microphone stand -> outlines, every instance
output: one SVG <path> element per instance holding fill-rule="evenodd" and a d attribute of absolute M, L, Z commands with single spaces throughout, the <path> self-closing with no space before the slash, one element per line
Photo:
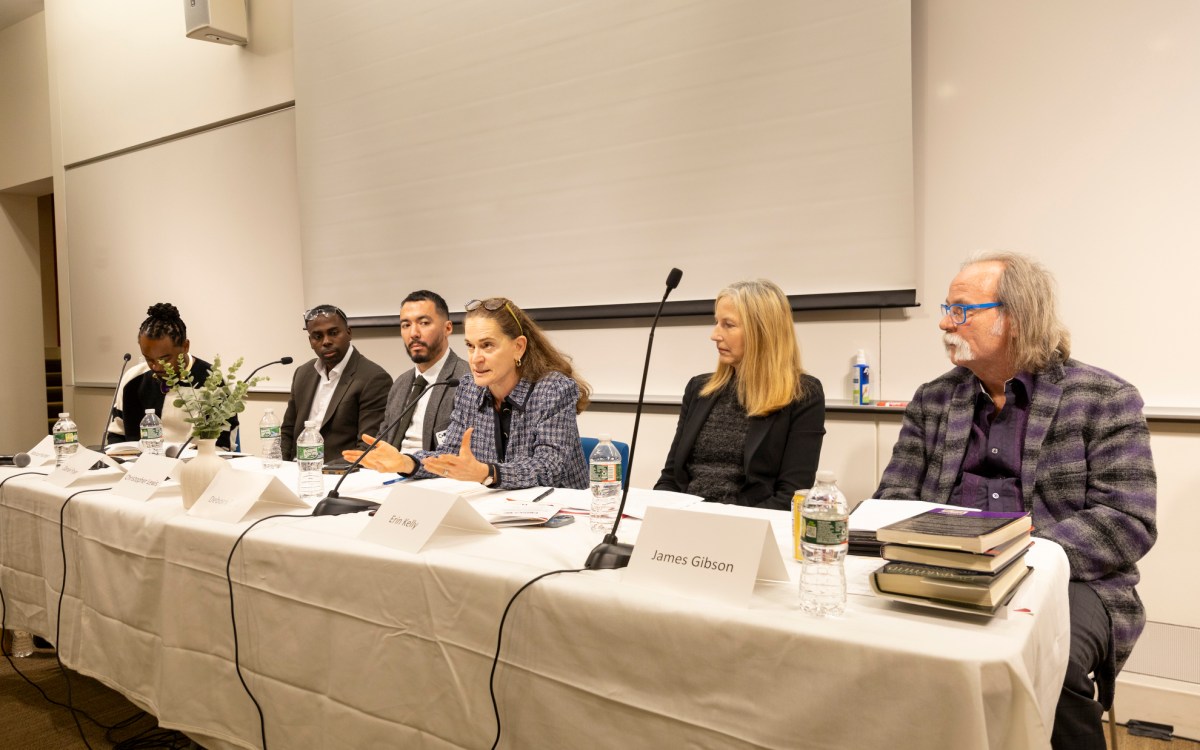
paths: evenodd
<path fill-rule="evenodd" d="M 377 440 L 366 448 L 358 458 L 347 467 L 333 489 L 315 506 L 312 515 L 334 515 L 378 509 L 380 503 L 352 497 L 340 497 L 339 490 L 345 480 L 363 460 L 381 441 Z M 401 411 L 393 421 L 384 428 L 377 430 L 377 434 L 386 434 L 396 427 L 403 418 L 414 409 L 427 392 L 437 387 L 457 387 L 459 381 L 456 377 L 426 385 Z"/>
<path fill-rule="evenodd" d="M 633 550 L 632 544 L 618 542 L 616 533 L 627 501 L 640 421 L 644 402 L 644 395 L 656 327 L 668 296 L 681 280 L 682 272 L 674 267 L 667 277 L 665 291 L 651 326 L 635 415 L 635 421 L 630 446 L 627 470 L 620 503 L 611 530 L 589 554 L 584 568 L 593 570 L 622 568 L 628 566 Z"/>
<path fill-rule="evenodd" d="M 108 425 L 112 420 L 116 401 L 121 389 L 121 382 L 125 371 L 128 364 L 131 359 L 131 353 L 125 353 L 123 357 L 123 363 L 114 392 L 108 415 L 108 421 L 105 422 L 99 449 L 99 453 L 104 453 L 107 445 L 108 431 Z"/>

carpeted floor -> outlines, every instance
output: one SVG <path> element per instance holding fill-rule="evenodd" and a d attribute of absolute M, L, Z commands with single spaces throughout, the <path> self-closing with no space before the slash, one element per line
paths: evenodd
<path fill-rule="evenodd" d="M 197 748 L 179 733 L 159 731 L 154 717 L 141 711 L 118 693 L 96 681 L 70 672 L 71 703 L 77 710 L 78 721 L 87 739 L 85 744 L 71 712 L 67 708 L 67 684 L 51 650 L 38 649 L 32 656 L 9 661 L 0 656 L 0 748 L 18 748 L 22 750 L 63 750 L 112 748 L 138 735 L 138 740 L 126 744 L 140 748 Z M 53 706 L 37 690 L 14 671 L 13 665 L 48 696 L 65 706 Z"/>

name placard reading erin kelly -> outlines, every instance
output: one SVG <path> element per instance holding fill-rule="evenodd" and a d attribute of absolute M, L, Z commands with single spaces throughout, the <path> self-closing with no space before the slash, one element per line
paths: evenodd
<path fill-rule="evenodd" d="M 258 503 L 267 503 L 285 508 L 309 508 L 309 506 L 272 474 L 262 472 L 237 470 L 227 467 L 217 474 L 201 496 L 187 513 L 193 516 L 231 523 L 237 523 Z"/>
<path fill-rule="evenodd" d="M 628 567 L 622 579 L 636 585 L 667 591 L 686 596 L 715 600 L 735 606 L 747 607 L 756 579 L 787 581 L 788 575 L 767 519 L 712 514 L 699 511 L 650 507 L 647 511 Z"/>
<path fill-rule="evenodd" d="M 413 553 L 418 553 L 435 533 L 442 535 L 458 534 L 499 533 L 475 508 L 458 494 L 420 486 L 421 482 L 399 484 L 394 488 L 359 535 L 361 539 Z"/>

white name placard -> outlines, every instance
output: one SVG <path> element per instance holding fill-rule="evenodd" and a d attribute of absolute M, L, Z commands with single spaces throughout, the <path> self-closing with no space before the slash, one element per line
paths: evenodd
<path fill-rule="evenodd" d="M 459 494 L 423 487 L 418 483 L 404 483 L 394 488 L 359 535 L 361 539 L 413 553 L 419 552 L 436 533 L 473 533 L 492 534 L 499 533 L 476 509 Z"/>
<path fill-rule="evenodd" d="M 56 460 L 56 453 L 54 447 L 54 440 L 52 435 L 47 435 L 36 445 L 27 452 L 31 460 L 29 466 L 34 467 L 43 466 L 52 463 Z"/>
<path fill-rule="evenodd" d="M 150 499 L 161 486 L 174 476 L 180 464 L 179 460 L 160 455 L 143 454 L 131 466 L 112 489 L 114 494 L 143 502 Z"/>
<path fill-rule="evenodd" d="M 716 600 L 735 606 L 747 607 L 756 579 L 787 581 L 789 578 L 767 519 L 712 514 L 696 511 L 648 507 L 629 565 L 622 578 L 629 583 L 692 597 Z"/>
<path fill-rule="evenodd" d="M 285 508 L 309 508 L 310 506 L 289 489 L 273 474 L 232 469 L 228 469 L 218 473 L 202 495 L 188 511 L 190 516 L 237 524 L 256 504 L 265 503 L 280 506 L 281 510 Z"/>
<path fill-rule="evenodd" d="M 47 482 L 60 487 L 67 487 L 82 478 L 88 475 L 90 469 L 95 463 L 100 462 L 114 468 L 120 468 L 120 464 L 109 457 L 81 446 L 76 451 L 64 464 L 55 468 L 47 477 Z"/>

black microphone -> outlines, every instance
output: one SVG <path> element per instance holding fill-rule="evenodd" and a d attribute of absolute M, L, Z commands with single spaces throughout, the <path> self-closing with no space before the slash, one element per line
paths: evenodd
<path fill-rule="evenodd" d="M 0 466 L 14 466 L 18 468 L 23 468 L 28 466 L 31 462 L 31 458 L 28 453 L 21 452 L 11 455 L 0 455 Z"/>
<path fill-rule="evenodd" d="M 294 361 L 292 357 L 286 356 L 279 359 L 262 365 L 251 371 L 249 375 L 240 379 L 244 382 L 250 380 L 256 373 L 265 368 L 272 365 L 277 364 L 289 365 Z"/>
<path fill-rule="evenodd" d="M 644 396 L 655 330 L 667 298 L 672 290 L 678 286 L 683 272 L 677 268 L 672 268 L 666 280 L 666 288 L 650 329 L 646 355 L 630 445 L 626 476 L 621 499 L 611 530 L 604 538 L 590 553 L 585 563 L 586 569 L 615 569 L 628 566 L 634 545 L 618 542 L 616 534 L 627 500 L 639 426 L 644 400 Z"/>
<path fill-rule="evenodd" d="M 366 448 L 358 458 L 348 466 L 332 490 L 315 506 L 312 515 L 333 515 L 377 509 L 381 503 L 351 497 L 341 498 L 338 491 L 346 478 L 381 441 L 377 440 Z M 436 387 L 457 387 L 459 381 L 456 377 L 426 385 L 401 411 L 393 421 L 385 427 L 377 430 L 377 434 L 382 435 L 389 433 L 407 414 L 413 410 L 427 392 Z"/>
<path fill-rule="evenodd" d="M 114 391 L 113 397 L 108 415 L 108 419 L 104 425 L 101 444 L 100 442 L 99 452 L 104 453 L 107 444 L 107 440 L 109 433 L 108 428 L 109 424 L 112 420 L 116 401 L 121 389 L 121 385 L 124 372 L 131 358 L 130 352 L 123 355 L 123 362 Z"/>

